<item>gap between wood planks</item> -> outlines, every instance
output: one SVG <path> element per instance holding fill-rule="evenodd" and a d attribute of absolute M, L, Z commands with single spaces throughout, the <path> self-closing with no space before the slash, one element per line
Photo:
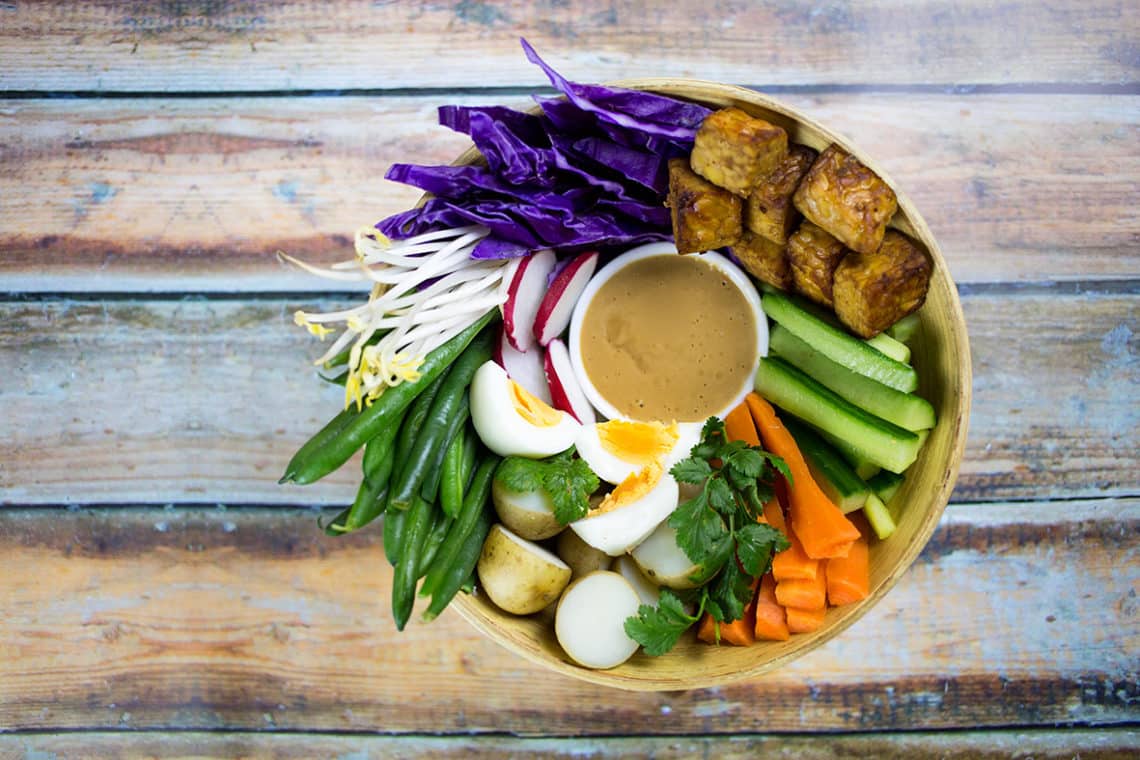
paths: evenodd
<path fill-rule="evenodd" d="M 201 91 L 93 90 L 0 90 L 0 100 L 79 99 L 135 100 L 162 99 L 339 97 L 481 97 L 485 96 L 518 97 L 559 95 L 552 87 L 492 86 L 488 87 L 431 87 L 365 88 Z M 774 95 L 791 94 L 802 95 L 854 94 L 1041 95 L 1140 95 L 1140 82 L 1102 83 L 1063 83 L 1032 82 L 1000 84 L 962 82 L 947 84 L 855 84 L 825 83 L 805 85 L 770 84 L 764 83 L 738 85 L 746 88 Z"/>
<path fill-rule="evenodd" d="M 498 758 L 510 753 L 534 753 L 546 757 L 653 757 L 662 760 L 700 756 L 729 760 L 787 753 L 804 760 L 835 760 L 849 757 L 910 758 L 918 754 L 939 756 L 948 760 L 1002 758 L 1012 754 L 1042 758 L 1077 757 L 1100 760 L 1134 757 L 1140 746 L 1140 734 L 1128 726 L 1093 729 L 1013 727 L 981 731 L 965 730 L 830 733 L 823 735 L 783 733 L 665 736 L 615 735 L 588 737 L 569 735 L 527 738 L 506 734 L 457 735 L 445 736 L 428 733 L 377 734 L 370 732 L 264 731 L 180 729 L 149 731 L 65 730 L 51 733 L 21 732 L 0 736 L 0 751 L 22 751 L 26 757 L 95 750 L 145 752 L 161 755 L 172 750 L 232 756 L 249 752 L 272 751 L 275 757 L 348 757 L 350 753 L 396 753 L 405 758 L 426 757 Z"/>
<path fill-rule="evenodd" d="M 130 291 L 126 290 L 104 291 L 0 291 L 0 303 L 13 302 L 38 302 L 73 301 L 78 303 L 95 302 L 154 301 L 160 302 L 181 301 L 216 301 L 220 302 L 333 300 L 359 298 L 363 290 L 260 291 L 208 291 Z M 1121 296 L 1140 295 L 1140 278 L 1073 280 L 1056 280 L 960 283 L 956 286 L 960 296 L 1017 296 L 1044 295 L 1067 296 Z"/>

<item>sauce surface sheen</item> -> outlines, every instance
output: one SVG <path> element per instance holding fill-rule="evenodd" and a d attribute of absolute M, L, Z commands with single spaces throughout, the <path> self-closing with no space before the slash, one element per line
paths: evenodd
<path fill-rule="evenodd" d="M 701 421 L 726 409 L 754 371 L 757 360 L 756 318 L 745 296 L 725 274 L 698 257 L 665 254 L 635 261 L 619 271 L 599 288 L 583 315 L 580 346 L 583 368 L 600 394 L 626 416 L 638 421 Z"/>

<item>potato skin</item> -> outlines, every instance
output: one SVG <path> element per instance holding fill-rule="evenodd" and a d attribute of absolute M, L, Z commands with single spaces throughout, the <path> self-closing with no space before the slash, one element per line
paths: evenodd
<path fill-rule="evenodd" d="M 497 523 L 491 529 L 485 541 L 476 567 L 482 589 L 495 605 L 507 612 L 518 615 L 525 615 L 540 611 L 559 598 L 570 579 L 571 571 L 569 567 L 562 568 L 549 564 L 524 548 L 505 535 L 505 528 Z"/>
<path fill-rule="evenodd" d="M 693 170 L 707 180 L 744 198 L 759 181 L 773 171 L 787 152 L 787 134 L 785 130 L 762 119 L 752 117 L 740 109 L 731 107 L 716 111 L 705 118 L 697 132 L 690 159 Z"/>
<path fill-rule="evenodd" d="M 869 253 L 877 250 L 882 241 L 887 224 L 897 209 L 897 198 L 893 190 L 877 175 L 854 157 L 832 144 L 818 156 L 794 195 L 794 205 L 805 217 L 837 238 L 854 251 Z"/>
<path fill-rule="evenodd" d="M 743 231 L 742 214 L 742 200 L 730 192 L 714 185 L 692 171 L 685 158 L 674 158 L 669 161 L 669 187 L 668 204 L 671 210 L 673 232 L 678 252 L 683 254 L 702 252 L 731 245 L 739 239 Z"/>
<path fill-rule="evenodd" d="M 741 239 L 731 249 L 732 253 L 749 273 L 761 281 L 783 290 L 791 290 L 793 286 L 792 273 L 784 244 L 772 241 L 746 229 Z"/>
<path fill-rule="evenodd" d="M 800 216 L 792 201 L 793 196 L 818 154 L 813 148 L 797 144 L 789 147 L 788 152 L 772 173 L 763 178 L 753 189 L 746 201 L 744 217 L 746 227 L 754 233 L 777 243 L 786 243 Z"/>
<path fill-rule="evenodd" d="M 795 290 L 816 302 L 829 307 L 833 306 L 833 278 L 836 268 L 849 252 L 843 243 L 815 224 L 805 219 L 795 233 L 789 238 L 786 253 Z"/>
<path fill-rule="evenodd" d="M 922 306 L 928 289 L 933 266 L 925 252 L 904 235 L 893 230 L 888 230 L 878 251 L 871 253 L 851 253 L 840 262 L 834 273 L 833 290 L 836 314 L 851 331 L 865 338 L 872 337 Z"/>

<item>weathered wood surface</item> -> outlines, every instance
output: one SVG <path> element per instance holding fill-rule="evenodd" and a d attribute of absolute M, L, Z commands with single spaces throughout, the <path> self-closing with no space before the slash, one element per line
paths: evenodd
<path fill-rule="evenodd" d="M 1047 729 L 1027 731 L 1006 731 L 806 736 L 736 736 L 561 738 L 527 738 L 496 736 L 437 737 L 240 734 L 192 732 L 169 734 L 142 732 L 89 732 L 59 735 L 29 734 L 0 737 L 0 760 L 148 757 L 165 760 L 201 758 L 304 760 L 335 757 L 362 760 L 373 758 L 461 758 L 465 760 L 511 760 L 522 757 L 577 758 L 654 758 L 658 760 L 688 760 L 695 757 L 714 757 L 730 760 L 780 756 L 809 760 L 841 760 L 854 757 L 900 760 L 934 756 L 947 760 L 994 760 L 1016 756 L 1047 760 L 1131 760 L 1140 750 L 1140 733 L 1130 729 Z"/>
<path fill-rule="evenodd" d="M 450 87 L 532 84 L 544 81 L 539 71 L 525 63 L 517 39 L 524 34 L 550 61 L 583 82 L 662 73 L 747 83 L 814 84 L 1072 83 L 1135 82 L 1138 78 L 1136 17 L 1125 0 L 1094 0 L 1078 4 L 1046 4 L 1025 0 L 995 4 L 983 0 L 842 4 L 687 2 L 668 3 L 554 2 L 341 2 L 337 4 L 250 0 L 226 3 L 18 2 L 0 6 L 0 88 L 14 90 L 230 91 L 365 88 Z"/>
<path fill-rule="evenodd" d="M 559 735 L 737 734 L 774 731 L 965 728 L 1033 724 L 1108 724 L 1136 719 L 1140 708 L 1140 621 L 1137 600 L 1140 578 L 1123 570 L 1140 564 L 1140 500 L 951 506 L 930 544 L 895 589 L 843 636 L 769 676 L 723 688 L 676 693 L 618 692 L 542 671 L 480 637 L 452 610 L 433 623 L 396 634 L 388 612 L 390 580 L 377 529 L 334 540 L 317 531 L 314 511 L 254 509 L 7 510 L 0 512 L 0 726 L 22 730 L 73 728 L 132 729 L 172 727 L 433 733 L 482 732 Z"/>
<path fill-rule="evenodd" d="M 382 179 L 391 162 L 446 163 L 458 155 L 469 140 L 436 124 L 436 107 L 448 102 L 529 104 L 525 96 L 435 94 L 416 97 L 339 97 L 142 100 L 31 100 L 0 103 L 0 286 L 9 291 L 157 290 L 166 292 L 321 289 L 325 283 L 282 266 L 273 255 L 280 249 L 321 262 L 350 257 L 354 230 L 414 204 L 419 191 Z M 848 136 L 881 162 L 900 189 L 911 195 L 939 240 L 953 276 L 959 283 L 1133 277 L 1140 273 L 1140 214 L 1134 201 L 1140 192 L 1140 105 L 1134 97 L 1108 95 L 826 94 L 787 94 L 780 97 Z"/>
<path fill-rule="evenodd" d="M 319 343 L 291 322 L 294 309 L 321 305 L 297 300 L 62 300 L 0 303 L 0 406 L 4 411 L 0 481 L 0 504 L 119 503 L 335 504 L 351 500 L 360 476 L 353 462 L 317 485 L 280 487 L 275 482 L 293 451 L 335 413 L 343 399 L 341 389 L 320 382 L 307 359 L 320 353 Z M 974 398 L 967 449 L 954 500 L 1037 499 L 1136 494 L 1140 452 L 1140 299 L 1130 294 L 1068 294 L 1060 287 L 1038 291 L 984 291 L 963 298 L 973 352 Z"/>

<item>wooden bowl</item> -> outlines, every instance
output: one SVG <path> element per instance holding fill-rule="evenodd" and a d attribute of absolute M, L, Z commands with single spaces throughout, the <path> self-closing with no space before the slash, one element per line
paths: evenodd
<path fill-rule="evenodd" d="M 870 552 L 871 594 L 861 603 L 829 609 L 824 625 L 813 633 L 793 635 L 787 642 L 758 642 L 750 647 L 711 646 L 698 642 L 690 629 L 671 653 L 656 658 L 640 653 L 612 670 L 591 670 L 574 664 L 562 651 L 553 632 L 552 610 L 523 618 L 504 613 L 479 593 L 457 597 L 452 606 L 485 636 L 538 665 L 586 681 L 627 690 L 660 691 L 708 687 L 757 676 L 782 666 L 829 641 L 859 619 L 890 590 L 923 549 L 935 529 L 955 483 L 964 449 L 971 395 L 971 364 L 965 324 L 957 291 L 935 240 L 916 208 L 872 159 L 840 136 L 795 109 L 749 89 L 709 82 L 660 78 L 613 82 L 615 86 L 652 91 L 718 108 L 733 106 L 786 128 L 791 140 L 820 150 L 835 142 L 878 173 L 897 192 L 899 208 L 890 225 L 926 245 L 935 267 L 917 336 L 912 342 L 912 361 L 919 375 L 919 393 L 935 406 L 938 422 L 908 473 L 898 497 L 905 504 L 896 532 L 887 540 L 873 543 Z M 478 162 L 479 153 L 472 148 L 455 163 Z"/>

